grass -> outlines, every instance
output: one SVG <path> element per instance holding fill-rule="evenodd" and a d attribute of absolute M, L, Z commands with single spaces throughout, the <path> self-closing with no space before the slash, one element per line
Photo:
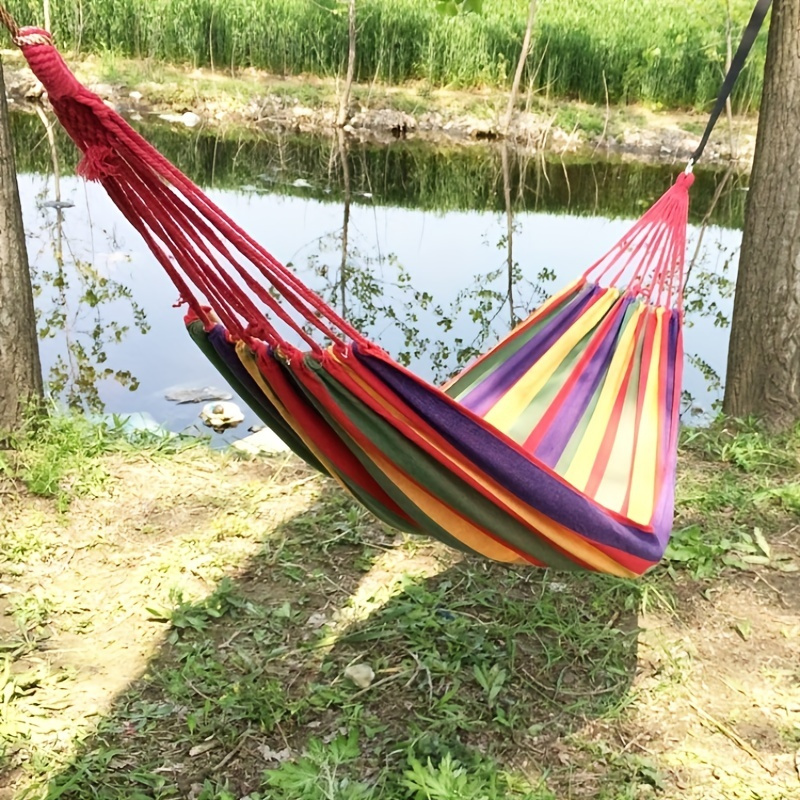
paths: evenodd
<path fill-rule="evenodd" d="M 786 530 L 788 523 L 799 512 L 800 482 L 797 469 L 800 462 L 800 431 L 775 438 L 768 436 L 755 421 L 722 420 L 709 428 L 685 431 L 683 436 L 684 470 L 679 481 L 677 507 L 679 515 L 678 527 L 666 556 L 674 563 L 679 562 L 698 578 L 715 576 L 723 566 L 740 567 L 763 563 L 777 570 L 794 570 L 794 561 L 783 562 L 772 550 L 768 541 Z"/>
<path fill-rule="evenodd" d="M 533 49 L 523 83 L 536 93 L 577 98 L 592 103 L 643 101 L 666 106 L 706 106 L 716 94 L 724 62 L 727 3 L 644 0 L 621 11 L 615 0 L 548 0 L 539 4 Z M 98 53 L 110 52 L 143 58 L 214 67 L 221 72 L 252 66 L 283 75 L 308 73 L 325 76 L 343 75 L 347 49 L 347 14 L 336 0 L 314 3 L 297 0 L 274 0 L 267 5 L 256 0 L 158 0 L 83 0 L 79 7 L 68 0 L 51 0 L 55 32 L 64 46 L 80 51 Z M 393 83 L 422 80 L 436 86 L 508 86 L 519 55 L 528 6 L 524 0 L 486 0 L 481 14 L 442 15 L 429 0 L 360 0 L 357 80 Z M 738 106 L 756 106 L 760 92 L 764 50 L 763 38 L 737 86 L 736 101 Z M 13 0 L 7 6 L 22 24 L 41 23 L 42 7 L 38 0 Z M 753 7 L 748 0 L 733 0 L 733 44 Z"/>
<path fill-rule="evenodd" d="M 85 495 L 99 489 L 107 476 L 97 458 L 101 454 L 144 446 L 154 451 L 173 452 L 178 448 L 196 445 L 196 440 L 169 435 L 160 436 L 147 432 L 126 432 L 124 417 L 114 417 L 108 422 L 97 424 L 78 414 L 64 414 L 53 408 L 45 418 L 31 413 L 17 431 L 1 437 L 9 446 L 6 451 L 0 451 L 0 474 L 12 475 L 22 481 L 32 494 L 55 497 L 59 510 L 64 511 L 73 497 Z"/>
<path fill-rule="evenodd" d="M 8 798 L 86 799 L 323 800 L 506 800 L 689 798 L 790 797 L 798 732 L 784 711 L 800 702 L 800 691 L 791 679 L 800 629 L 800 597 L 789 569 L 799 561 L 796 520 L 798 434 L 772 440 L 753 425 L 724 424 L 684 434 L 675 549 L 665 567 L 637 582 L 502 567 L 458 555 L 425 540 L 408 538 L 381 526 L 333 486 L 290 457 L 243 461 L 199 447 L 167 451 L 151 442 L 124 445 L 104 431 L 92 434 L 104 442 L 66 472 L 51 498 L 9 491 L 52 440 L 80 444 L 88 434 L 55 434 L 68 424 L 54 419 L 40 427 L 41 438 L 21 436 L 0 482 L 3 517 L 30 549 L 0 547 L 0 569 L 9 583 L 0 599 L 0 770 Z M 747 559 L 746 537 L 770 551 L 769 561 Z M 369 666 L 372 678 L 359 685 L 350 676 L 355 665 Z M 769 770 L 736 743 L 739 735 Z"/>

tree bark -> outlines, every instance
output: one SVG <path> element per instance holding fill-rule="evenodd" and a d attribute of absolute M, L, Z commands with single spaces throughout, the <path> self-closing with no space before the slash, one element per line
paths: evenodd
<path fill-rule="evenodd" d="M 349 0 L 348 13 L 348 60 L 345 84 L 343 92 L 340 98 L 340 102 L 336 122 L 337 127 L 342 127 L 346 124 L 351 92 L 354 78 L 356 55 L 356 0 Z"/>
<path fill-rule="evenodd" d="M 800 0 L 776 0 L 773 6 L 768 45 L 763 94 L 753 168 L 748 196 L 733 315 L 724 406 L 725 413 L 739 417 L 758 415 L 772 431 L 786 429 L 800 418 L 800 33 Z"/>
<path fill-rule="evenodd" d="M 42 380 L 30 275 L 21 210 L 2 68 L 0 62 L 0 432 L 13 430 L 19 426 L 26 405 L 33 399 L 42 395 Z"/>

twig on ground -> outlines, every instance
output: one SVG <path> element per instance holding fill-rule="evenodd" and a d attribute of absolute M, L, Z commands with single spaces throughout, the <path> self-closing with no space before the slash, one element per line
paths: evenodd
<path fill-rule="evenodd" d="M 721 733 L 742 750 L 752 757 L 763 769 L 774 776 L 776 770 L 765 763 L 758 752 L 731 728 L 705 711 L 692 701 L 688 704 L 698 715 L 705 724 L 715 729 Z"/>

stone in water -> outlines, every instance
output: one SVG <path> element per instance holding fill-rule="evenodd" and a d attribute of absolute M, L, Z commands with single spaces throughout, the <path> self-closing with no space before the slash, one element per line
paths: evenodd
<path fill-rule="evenodd" d="M 218 400 L 227 401 L 232 399 L 232 393 L 211 386 L 197 388 L 179 388 L 177 387 L 169 389 L 165 392 L 165 399 L 179 404 L 207 402 Z"/>
<path fill-rule="evenodd" d="M 236 404 L 229 402 L 216 402 L 205 405 L 199 415 L 205 425 L 212 428 L 215 432 L 220 433 L 226 429 L 233 428 L 240 424 L 244 419 L 244 415 Z"/>

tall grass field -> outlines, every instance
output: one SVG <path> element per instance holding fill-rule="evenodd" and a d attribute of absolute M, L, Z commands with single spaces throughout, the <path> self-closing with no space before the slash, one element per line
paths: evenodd
<path fill-rule="evenodd" d="M 749 16 L 754 0 L 539 0 L 533 52 L 528 60 L 525 80 L 528 91 L 595 102 L 645 102 L 668 107 L 704 107 L 715 97 L 724 69 L 728 27 L 735 47 Z M 252 66 L 280 74 L 310 73 L 325 76 L 342 75 L 347 52 L 347 14 L 345 4 L 336 0 L 51 0 L 52 26 L 61 46 L 74 51 L 116 54 L 225 69 Z M 485 0 L 482 12 L 449 17 L 437 12 L 435 0 L 358 0 L 357 79 L 395 84 L 421 80 L 431 86 L 508 87 L 521 48 L 528 6 L 527 0 Z M 762 34 L 737 86 L 733 99 L 738 107 L 754 107 L 760 96 L 765 48 Z M 21 24 L 42 24 L 42 0 L 12 0 L 6 4 Z"/>

